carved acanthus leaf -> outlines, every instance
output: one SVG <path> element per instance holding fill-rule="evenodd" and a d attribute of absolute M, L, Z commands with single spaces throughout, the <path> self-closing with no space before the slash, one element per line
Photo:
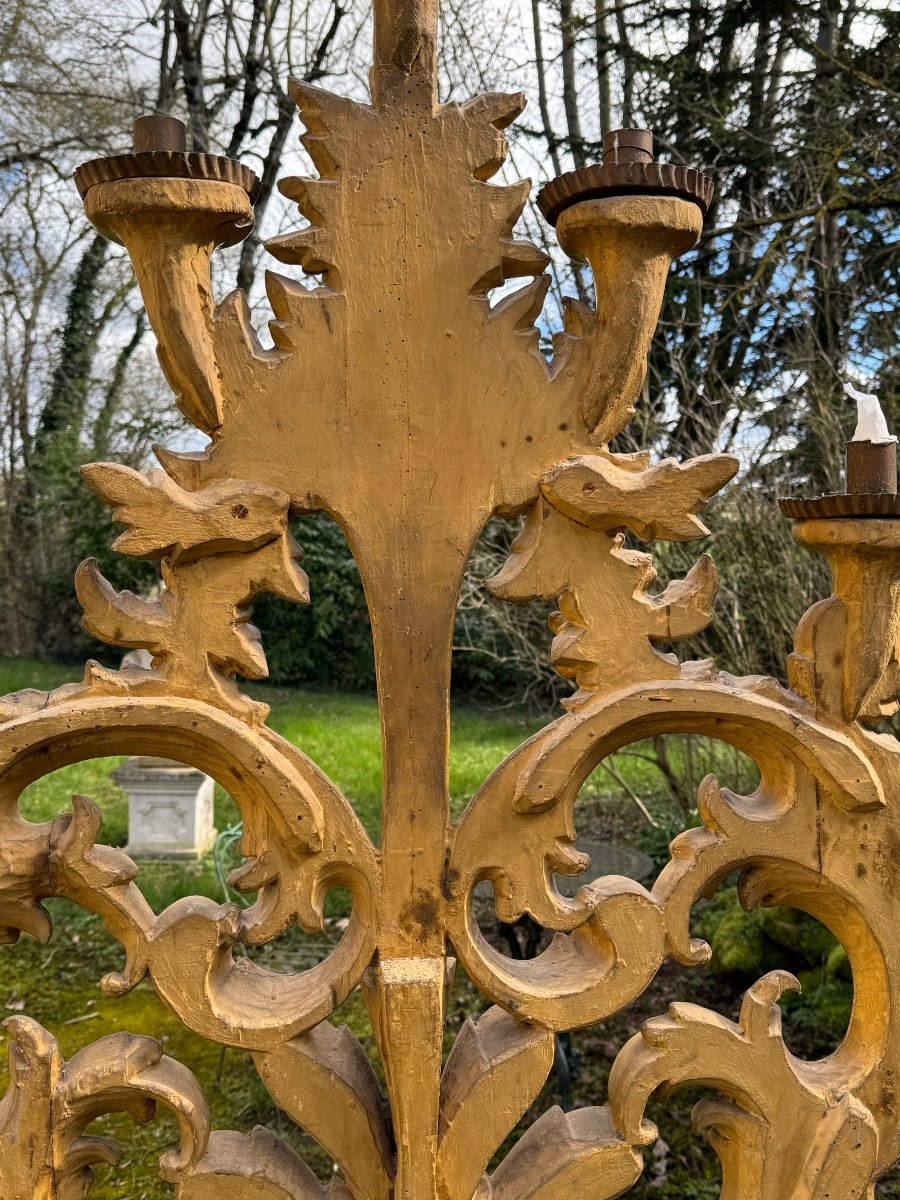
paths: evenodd
<path fill-rule="evenodd" d="M 865 1196 L 876 1162 L 879 1135 L 871 1113 L 859 1100 L 834 1088 L 827 1072 L 818 1074 L 793 1058 L 783 1043 L 778 999 L 785 989 L 800 986 L 787 972 L 772 972 L 746 992 L 738 1024 L 690 1003 L 670 1005 L 668 1016 L 653 1019 L 622 1049 L 613 1066 L 609 1085 L 612 1116 L 625 1137 L 636 1143 L 651 1140 L 655 1132 L 642 1118 L 646 1103 L 655 1092 L 665 1095 L 680 1087 L 698 1082 L 716 1088 L 729 1103 L 727 1107 L 702 1101 L 697 1116 L 699 1126 L 709 1131 L 723 1165 L 723 1198 L 762 1200 L 771 1195 L 788 1195 L 809 1200 Z"/>
<path fill-rule="evenodd" d="M 491 1200 L 568 1200 L 575 1195 L 589 1200 L 613 1200 L 624 1193 L 640 1176 L 643 1165 L 640 1154 L 617 1133 L 608 1108 L 591 1107 L 564 1114 L 560 1108 L 552 1108 L 530 1127 L 491 1176 Z"/>
<path fill-rule="evenodd" d="M 658 652 L 653 644 L 686 638 L 705 628 L 712 619 L 711 607 L 717 588 L 717 573 L 710 557 L 703 555 L 684 579 L 673 581 L 658 596 L 648 592 L 657 575 L 649 555 L 623 547 L 623 535 L 598 531 L 571 519 L 545 501 L 537 500 L 505 566 L 487 583 L 491 592 L 504 600 L 559 599 L 560 610 L 549 618 L 555 636 L 550 654 L 558 674 L 575 680 L 579 690 L 565 704 L 575 709 L 595 696 L 639 680 L 649 681 L 679 678 L 683 667 L 673 655 Z"/>
<path fill-rule="evenodd" d="M 263 1127 L 257 1127 L 248 1135 L 231 1131 L 215 1131 L 211 1134 L 207 1153 L 180 1183 L 177 1193 L 178 1200 L 314 1200 L 333 1195 L 340 1196 L 340 1190 L 326 1192 L 314 1173 L 298 1155 L 279 1138 Z"/>
<path fill-rule="evenodd" d="M 237 673 L 254 680 L 267 675 L 267 666 L 258 630 L 250 623 L 248 607 L 256 596 L 266 591 L 296 602 L 308 602 L 308 580 L 298 563 L 303 554 L 289 531 L 259 549 L 244 553 L 218 554 L 175 565 L 163 560 L 164 589 L 157 601 L 146 601 L 127 591 L 116 592 L 101 574 L 94 559 L 85 560 L 76 573 L 76 592 L 84 610 L 84 627 L 102 641 L 131 649 L 146 648 L 154 657 L 154 672 L 122 672 L 123 689 L 132 684 L 145 694 L 160 691 L 193 695 L 249 717 L 263 718 L 268 710 L 242 697 L 234 678 Z"/>
<path fill-rule="evenodd" d="M 285 1043 L 277 1049 L 253 1056 L 258 1070 L 275 1102 L 338 1162 L 350 1191 L 357 1200 L 388 1200 L 392 1192 L 393 1155 L 385 1119 L 385 1107 L 375 1075 L 360 1043 L 346 1026 L 337 1028 L 325 1022 L 309 1032 Z"/>
<path fill-rule="evenodd" d="M 691 540 L 708 532 L 696 514 L 733 475 L 738 463 L 730 456 L 710 455 L 679 464 L 672 459 L 650 466 L 648 454 L 618 455 L 603 451 L 567 458 L 541 479 L 541 496 L 535 503 L 505 565 L 486 585 L 493 594 L 510 601 L 559 598 L 561 608 L 549 621 L 555 636 L 550 655 L 558 673 L 577 682 L 579 691 L 565 703 L 573 708 L 628 681 L 679 678 L 683 669 L 674 656 L 657 652 L 653 643 L 679 640 L 699 632 L 710 622 L 717 585 L 716 569 L 708 556 L 702 556 L 684 579 L 674 581 L 658 596 L 648 592 L 657 575 L 649 556 L 625 548 L 620 530 L 626 528 L 642 539 Z"/>
<path fill-rule="evenodd" d="M 65 1062 L 55 1037 L 27 1017 L 13 1017 L 3 1023 L 13 1034 L 9 1049 L 10 1085 L 0 1104 L 0 1192 L 6 1200 L 33 1200 L 37 1196 L 52 1195 L 60 1200 L 82 1200 L 92 1183 L 94 1164 L 118 1162 L 117 1145 L 106 1138 L 84 1135 L 85 1130 L 96 1117 L 115 1112 L 127 1113 L 140 1124 L 153 1117 L 157 1101 L 166 1105 L 178 1118 L 180 1137 L 179 1149 L 165 1153 L 158 1164 L 161 1177 L 174 1183 L 202 1159 L 209 1136 L 209 1116 L 205 1099 L 191 1072 L 164 1054 L 155 1039 L 117 1033 L 92 1044 Z"/>
<path fill-rule="evenodd" d="M 441 1084 L 441 1119 L 437 1166 L 448 1195 L 472 1196 L 493 1154 L 541 1090 L 553 1063 L 555 1037 L 548 1030 L 522 1023 L 495 1006 L 475 1020 L 469 1018 L 459 1032 L 443 1072 Z"/>
<path fill-rule="evenodd" d="M 546 474 L 541 483 L 542 492 L 552 505 L 571 519 L 600 532 L 627 528 L 643 540 L 687 541 L 706 535 L 709 531 L 696 515 L 706 504 L 735 474 L 739 463 L 733 457 L 724 455 L 702 456 L 681 464 L 671 458 L 651 466 L 647 454 L 626 455 L 600 453 L 570 458 Z"/>
<path fill-rule="evenodd" d="M 286 493 L 272 486 L 226 478 L 212 481 L 207 487 L 196 491 L 185 490 L 165 472 L 153 470 L 143 474 L 120 464 L 100 463 L 83 466 L 80 473 L 93 493 L 113 508 L 113 519 L 128 528 L 113 542 L 113 549 L 133 557 L 157 559 L 167 557 L 173 565 L 200 555 L 255 550 L 285 534 L 290 500 Z"/>
<path fill-rule="evenodd" d="M 116 464 L 95 464 L 83 467 L 84 478 L 95 494 L 114 509 L 114 519 L 127 527 L 113 548 L 133 556 L 162 560 L 163 591 L 157 600 L 144 600 L 127 591 L 116 592 L 100 572 L 94 559 L 82 563 L 76 574 L 76 592 L 84 610 L 84 626 L 101 641 L 131 649 L 147 649 L 153 656 L 153 671 L 96 672 L 100 688 L 147 694 L 173 693 L 195 696 L 254 719 L 264 719 L 268 709 L 241 696 L 234 677 L 237 673 L 256 680 L 268 674 L 258 630 L 249 623 L 249 604 L 264 591 L 295 602 L 308 602 L 308 579 L 299 565 L 303 553 L 288 529 L 289 496 L 278 487 L 228 478 L 214 480 L 190 490 L 180 484 L 186 467 L 176 456 L 158 452 L 166 472 L 152 471 L 145 475 Z"/>
<path fill-rule="evenodd" d="M 35 1200 L 36 1196 L 56 1200 L 84 1200 L 92 1185 L 95 1165 L 116 1165 L 121 1155 L 114 1140 L 83 1132 L 97 1117 L 124 1112 L 140 1125 L 152 1119 L 160 1102 L 176 1116 L 180 1143 L 160 1156 L 158 1173 L 175 1187 L 178 1200 L 292 1200 L 324 1200 L 326 1192 L 312 1171 L 285 1143 L 265 1129 L 257 1128 L 249 1135 L 232 1131 L 210 1132 L 208 1106 L 196 1079 L 188 1069 L 162 1053 L 161 1045 L 152 1038 L 119 1032 L 99 1040 L 65 1061 L 55 1038 L 30 1018 L 14 1017 L 3 1023 L 13 1034 L 9 1048 L 10 1086 L 0 1101 L 0 1192 L 5 1200 Z M 343 1200 L 347 1196 L 339 1186 L 328 1192 Z"/>
<path fill-rule="evenodd" d="M 404 131 L 394 120 L 386 121 L 378 110 L 328 93 L 308 84 L 294 81 L 289 86 L 307 129 L 301 140 L 320 175 L 320 179 L 286 178 L 278 184 L 283 194 L 296 203 L 309 226 L 268 240 L 265 246 L 279 261 L 302 266 L 307 273 L 323 275 L 328 289 L 341 290 L 347 281 L 340 269 L 338 245 L 345 250 L 352 239 L 352 223 L 358 206 L 381 201 L 380 174 L 396 152 L 396 140 Z M 536 275 L 548 265 L 548 256 L 531 243 L 513 238 L 513 228 L 527 201 L 530 185 L 526 181 L 506 186 L 495 186 L 470 195 L 470 202 L 482 209 L 480 225 L 495 237 L 490 257 L 486 252 L 490 242 L 480 237 L 465 258 L 493 261 L 489 268 L 471 276 L 471 294 L 480 295 L 511 277 Z M 449 103 L 440 110 L 445 155 L 455 150 L 464 160 L 457 165 L 479 182 L 487 182 L 500 170 L 508 152 L 502 130 L 521 110 L 525 98 L 520 94 L 485 94 L 464 105 Z M 456 134 L 465 130 L 465 138 L 448 137 L 448 129 Z M 363 156 L 359 139 L 362 133 L 366 150 Z M 359 160 L 364 156 L 372 160 L 370 166 Z M 352 141 L 356 153 L 348 152 Z"/>

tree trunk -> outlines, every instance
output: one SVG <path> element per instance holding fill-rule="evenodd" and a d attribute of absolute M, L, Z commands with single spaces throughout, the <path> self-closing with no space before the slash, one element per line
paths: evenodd
<path fill-rule="evenodd" d="M 569 149 L 576 168 L 582 168 L 586 163 L 578 100 L 578 87 L 577 82 L 575 20 L 573 12 L 572 0 L 560 0 L 561 50 L 563 78 L 563 101 L 566 118 Z"/>
<path fill-rule="evenodd" d="M 92 368 L 102 324 L 95 311 L 99 277 L 107 258 L 110 243 L 100 234 L 96 234 L 89 243 L 76 270 L 69 296 L 59 359 L 52 376 L 48 398 L 40 416 L 34 443 L 33 469 L 37 471 L 52 442 L 66 434 L 77 437 L 82 429 Z"/>

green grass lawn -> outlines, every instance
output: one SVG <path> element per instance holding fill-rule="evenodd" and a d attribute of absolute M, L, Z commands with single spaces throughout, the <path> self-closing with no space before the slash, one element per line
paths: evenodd
<path fill-rule="evenodd" d="M 302 749 L 348 796 L 370 833 L 376 837 L 380 823 L 381 785 L 381 747 L 377 705 L 375 697 L 247 685 L 247 692 L 271 705 L 269 726 Z M 496 764 L 539 726 L 537 722 L 489 713 L 463 706 L 454 711 L 451 736 L 450 786 L 454 812 L 458 813 Z M 61 769 L 30 786 L 23 795 L 22 810 L 29 820 L 44 821 L 67 809 L 72 793 L 90 795 L 103 809 L 105 841 L 120 846 L 127 840 L 127 811 L 124 795 L 108 776 L 122 758 L 93 760 Z M 81 677 L 81 670 L 32 660 L 0 658 L 0 695 L 28 687 L 49 689 Z M 239 813 L 224 792 L 218 789 L 216 823 L 221 828 L 238 820 Z"/>
<path fill-rule="evenodd" d="M 324 693 L 257 686 L 247 690 L 272 706 L 268 725 L 300 748 L 332 778 L 352 802 L 360 818 L 373 836 L 379 829 L 382 779 L 380 733 L 376 700 L 371 696 Z M 453 811 L 458 814 L 493 768 L 512 750 L 540 726 L 540 722 L 521 720 L 458 705 L 451 718 L 450 789 Z"/>
<path fill-rule="evenodd" d="M 377 704 L 374 696 L 293 689 L 247 684 L 246 691 L 272 707 L 267 724 L 314 760 L 348 797 L 371 835 L 377 837 L 380 824 L 381 784 L 381 751 Z M 450 790 L 453 813 L 458 814 L 496 764 L 545 722 L 456 703 L 451 717 Z M 22 811 L 29 820 L 44 821 L 67 809 L 72 793 L 89 794 L 100 806 L 104 815 L 104 839 L 111 845 L 124 845 L 127 838 L 127 813 L 124 794 L 109 778 L 110 771 L 123 759 L 98 759 L 64 768 L 30 786 L 22 796 Z M 640 744 L 612 758 L 614 772 L 667 826 L 678 820 L 664 782 L 647 747 Z M 0 656 L 0 695 L 30 687 L 48 689 L 81 678 L 81 668 Z M 747 769 L 735 752 L 720 746 L 712 762 L 702 739 L 693 739 L 697 782 L 707 770 L 716 769 L 724 783 L 734 786 L 746 781 Z M 622 796 L 622 785 L 601 766 L 589 782 L 587 791 Z M 215 819 L 220 830 L 240 818 L 229 797 L 218 788 Z M 679 765 L 684 759 L 685 749 L 677 742 L 672 756 Z"/>

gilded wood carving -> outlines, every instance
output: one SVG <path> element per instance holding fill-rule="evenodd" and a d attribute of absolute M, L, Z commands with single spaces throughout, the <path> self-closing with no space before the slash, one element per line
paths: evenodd
<path fill-rule="evenodd" d="M 732 677 L 664 649 L 709 623 L 718 580 L 709 557 L 658 591 L 651 557 L 623 541 L 689 540 L 705 533 L 698 512 L 736 471 L 728 456 L 659 463 L 608 448 L 633 413 L 671 259 L 696 243 L 708 194 L 695 175 L 639 160 L 597 170 L 591 195 L 551 196 L 561 247 L 593 269 L 598 312 L 572 301 L 548 362 L 534 326 L 548 284 L 545 255 L 512 234 L 529 186 L 489 183 L 505 158 L 502 130 L 522 108 L 521 96 L 493 95 L 441 106 L 434 96 L 435 0 L 376 0 L 372 102 L 369 106 L 294 84 L 318 178 L 281 184 L 310 224 L 269 243 L 269 252 L 302 272 L 267 275 L 271 345 L 258 339 L 241 292 L 213 301 L 209 272 L 211 252 L 251 231 L 253 177 L 215 156 L 160 149 L 86 165 L 78 175 L 89 219 L 128 248 L 159 346 L 160 361 L 185 416 L 212 439 L 203 454 L 158 453 L 161 469 L 142 474 L 107 463 L 85 468 L 85 481 L 123 525 L 118 551 L 160 561 L 165 588 L 155 602 L 115 591 L 89 561 L 76 575 L 87 628 L 105 643 L 150 650 L 153 665 L 112 671 L 89 662 L 82 684 L 0 699 L 0 937 L 52 936 L 42 900 L 62 896 L 100 915 L 123 948 L 123 964 L 100 987 L 121 996 L 147 977 L 183 1022 L 205 1038 L 248 1049 L 275 1102 L 332 1155 L 341 1172 L 330 1191 L 360 1200 L 563 1200 L 578 1194 L 609 1200 L 635 1183 L 654 1132 L 644 1113 L 651 1095 L 701 1083 L 711 1092 L 694 1113 L 723 1164 L 725 1200 L 871 1199 L 874 1180 L 900 1157 L 900 939 L 897 932 L 898 746 L 868 725 L 897 707 L 899 536 L 892 520 L 801 520 L 796 537 L 832 562 L 835 592 L 802 619 L 786 688 L 771 679 Z M 158 1166 L 181 1200 L 311 1200 L 324 1190 L 307 1166 L 271 1133 L 213 1131 L 197 1081 L 150 1039 L 114 1033 L 65 1062 L 51 1033 L 18 1015 L 9 1021 L 12 1082 L 0 1105 L 0 1192 L 5 1200 L 75 1200 L 89 1191 L 94 1163 L 115 1161 L 115 1146 L 83 1132 L 97 1114 L 121 1110 L 145 1121 L 160 1102 L 177 1115 L 181 1139 Z M 710 953 L 691 933 L 691 905 L 739 870 L 744 904 L 793 904 L 822 920 L 848 949 L 856 996 L 846 1040 L 823 1062 L 798 1061 L 781 1040 L 778 998 L 797 981 L 776 971 L 748 991 L 738 1024 L 690 1004 L 653 1019 L 618 1055 L 605 1104 L 541 1117 L 492 1172 L 493 1155 L 542 1087 L 553 1062 L 554 1033 L 601 1020 L 641 994 L 667 955 L 690 968 Z M 302 752 L 267 729 L 265 708 L 242 695 L 236 676 L 263 677 L 266 659 L 248 607 L 261 591 L 315 604 L 287 518 L 322 508 L 344 529 L 365 582 L 376 654 L 384 756 L 383 835 L 375 847 L 336 786 Z M 521 536 L 490 588 L 503 600 L 558 599 L 550 654 L 576 688 L 563 715 L 511 754 L 484 783 L 459 821 L 450 823 L 447 769 L 450 651 L 456 601 L 466 560 L 487 518 L 528 513 Z M 101 841 L 100 811 L 84 796 L 48 826 L 26 823 L 16 807 L 22 788 L 51 768 L 108 753 L 166 754 L 215 775 L 243 810 L 242 865 L 230 882 L 254 899 L 246 908 L 193 897 L 155 915 L 143 897 L 136 865 Z M 654 888 L 607 876 L 564 898 L 552 875 L 581 873 L 572 815 L 580 786 L 605 755 L 634 740 L 674 731 L 714 735 L 753 757 L 762 777 L 753 796 L 736 796 L 708 777 L 698 795 L 703 826 L 680 835 Z M 339 885 L 351 891 L 353 914 L 339 944 L 324 962 L 296 976 L 273 973 L 239 953 L 290 928 L 320 929 L 325 895 Z M 490 946 L 473 915 L 472 891 L 489 879 L 503 921 L 528 913 L 555 935 L 538 959 L 512 961 Z M 462 1029 L 445 1063 L 442 1058 L 449 953 L 494 1005 Z M 368 1002 L 387 1083 L 387 1103 L 358 1041 L 326 1020 L 357 986 Z M 492 308 L 489 291 L 514 275 L 532 281 Z"/>

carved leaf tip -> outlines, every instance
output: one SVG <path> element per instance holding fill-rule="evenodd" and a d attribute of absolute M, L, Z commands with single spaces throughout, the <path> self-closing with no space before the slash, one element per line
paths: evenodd
<path fill-rule="evenodd" d="M 713 619 L 712 605 L 718 589 L 718 572 L 711 557 L 704 554 L 694 564 L 683 579 L 672 580 L 660 594 L 647 598 L 650 607 L 661 616 L 659 632 L 650 633 L 651 640 L 665 642 L 690 636 L 703 630 Z"/>
<path fill-rule="evenodd" d="M 102 828 L 102 814 L 98 805 L 89 797 L 75 794 L 72 798 L 73 812 L 60 814 L 53 823 L 50 838 L 50 861 L 56 887 L 62 884 L 61 875 L 67 870 L 76 872 L 82 881 L 90 888 L 102 889 L 122 886 L 133 881 L 138 873 L 138 866 L 120 849 L 96 844 Z"/>
<path fill-rule="evenodd" d="M 82 466 L 82 475 L 92 492 L 113 508 L 113 520 L 127 527 L 112 546 L 117 551 L 141 558 L 169 558 L 174 564 L 197 555 L 257 548 L 279 535 L 286 527 L 289 499 L 286 493 L 275 487 L 226 478 L 217 480 L 201 490 L 187 491 L 163 471 L 151 471 L 145 475 L 120 464 L 104 463 Z"/>
<path fill-rule="evenodd" d="M 536 277 L 532 282 L 521 287 L 501 300 L 493 309 L 491 315 L 492 320 L 503 321 L 516 334 L 533 340 L 535 353 L 541 354 L 538 339 L 539 335 L 534 323 L 541 313 L 550 283 L 550 276 L 543 274 Z"/>
<path fill-rule="evenodd" d="M 743 1000 L 739 1020 L 740 1025 L 751 1039 L 761 1039 L 767 1037 L 781 1038 L 781 1014 L 779 1006 L 780 998 L 788 991 L 803 991 L 800 982 L 792 973 L 785 970 L 776 970 L 765 975 L 748 989 Z"/>
<path fill-rule="evenodd" d="M 209 1140 L 209 1148 L 203 1159 L 179 1183 L 178 1200 L 240 1200 L 252 1196 L 254 1200 L 321 1200 L 328 1194 L 307 1164 L 283 1141 L 267 1129 L 257 1125 L 249 1135 L 231 1131 L 214 1131 Z"/>
<path fill-rule="evenodd" d="M 608 1108 L 591 1107 L 564 1114 L 558 1107 L 548 1111 L 526 1131 L 492 1176 L 492 1200 L 566 1200 L 573 1195 L 588 1194 L 596 1200 L 613 1200 L 627 1190 L 640 1176 L 643 1166 L 640 1153 L 623 1139 L 615 1128 Z"/>
<path fill-rule="evenodd" d="M 288 89 L 299 110 L 305 130 L 300 139 L 322 180 L 339 180 L 341 173 L 342 160 L 351 132 L 378 119 L 370 107 L 296 79 L 289 79 Z"/>
<path fill-rule="evenodd" d="M 288 199 L 296 203 L 302 215 L 314 226 L 326 225 L 328 215 L 337 199 L 340 185 L 338 181 L 330 179 L 313 179 L 302 177 L 286 177 L 278 182 L 278 190 Z"/>
<path fill-rule="evenodd" d="M 649 555 L 625 548 L 623 535 L 587 526 L 542 497 L 535 503 L 506 563 L 486 585 L 499 598 L 515 601 L 559 598 L 560 608 L 548 621 L 555 636 L 550 654 L 558 674 L 576 681 L 579 691 L 565 703 L 568 708 L 581 706 L 593 697 L 637 681 L 678 678 L 684 669 L 674 656 L 657 651 L 654 644 L 685 638 L 705 628 L 712 618 L 712 604 L 717 590 L 717 573 L 710 557 L 703 555 L 684 579 L 673 581 L 657 596 L 648 591 L 657 577 Z M 694 673 L 708 674 L 713 667 L 710 663 L 694 665 Z"/>
<path fill-rule="evenodd" d="M 123 1033 L 111 1035 L 85 1048 L 65 1062 L 56 1039 L 33 1020 L 19 1017 L 5 1023 L 13 1035 L 10 1046 L 11 1086 L 0 1102 L 0 1189 L 4 1196 L 44 1195 L 44 1183 L 52 1176 L 62 1200 L 83 1200 L 93 1180 L 93 1166 L 118 1162 L 118 1147 L 109 1139 L 84 1135 L 94 1118 L 116 1112 L 128 1113 L 139 1124 L 152 1118 L 158 1101 L 174 1112 L 179 1124 L 179 1148 L 163 1153 L 158 1167 L 162 1178 L 177 1183 L 203 1159 L 209 1140 L 209 1114 L 203 1094 L 191 1072 L 165 1055 L 156 1040 Z"/>
<path fill-rule="evenodd" d="M 188 451 L 176 451 L 159 443 L 154 443 L 151 448 L 155 457 L 165 472 L 174 482 L 187 491 L 197 491 L 205 485 L 204 472 L 209 460 L 208 449 Z M 236 305 L 243 304 L 248 314 L 246 295 L 239 291 L 232 291 L 222 304 L 227 304 L 230 299 Z"/>
<path fill-rule="evenodd" d="M 444 1069 L 441 1085 L 441 1130 L 438 1151 L 438 1172 L 448 1190 L 472 1196 L 494 1152 L 537 1096 L 553 1064 L 555 1038 L 552 1032 L 539 1026 L 525 1025 L 496 1006 L 475 1019 L 469 1018 L 460 1030 Z"/>
<path fill-rule="evenodd" d="M 254 1056 L 258 1071 L 276 1102 L 299 1126 L 320 1143 L 340 1166 L 353 1195 L 368 1200 L 390 1200 L 394 1167 L 393 1157 L 381 1094 L 372 1068 L 359 1041 L 346 1026 L 336 1027 L 325 1023 L 272 1051 Z"/>
<path fill-rule="evenodd" d="M 485 121 L 498 130 L 506 129 L 526 108 L 527 102 L 524 92 L 513 93 L 483 93 L 462 105 L 462 111 L 466 116 Z"/>
<path fill-rule="evenodd" d="M 96 559 L 90 558 L 80 564 L 75 573 L 75 588 L 77 597 L 84 611 L 84 625 L 88 632 L 103 642 L 133 649 L 143 647 L 155 654 L 161 652 L 163 645 L 160 639 L 172 620 L 161 603 L 143 600 L 130 591 L 117 592 L 101 573 Z"/>
<path fill-rule="evenodd" d="M 709 532 L 696 515 L 706 504 L 735 474 L 739 464 L 735 458 L 725 455 L 702 456 L 682 464 L 670 459 L 649 467 L 641 458 L 608 454 L 574 456 L 554 468 L 542 480 L 542 491 L 553 506 L 579 523 L 600 533 L 626 527 L 643 540 L 685 541 L 704 536 Z"/>
<path fill-rule="evenodd" d="M 309 275 L 324 275 L 326 285 L 333 291 L 340 291 L 340 279 L 333 260 L 332 239 L 330 231 L 325 228 L 311 225 L 298 231 L 277 235 L 267 240 L 264 247 L 279 261 L 288 265 L 299 265 Z"/>
<path fill-rule="evenodd" d="M 268 270 L 265 274 L 266 291 L 275 318 L 269 321 L 269 327 L 277 352 L 284 354 L 294 353 L 309 337 L 318 335 L 326 339 L 331 339 L 333 327 L 324 303 L 333 293 L 332 288 L 339 287 L 339 281 L 335 273 L 328 274 L 329 286 L 311 289 L 299 282 Z"/>
<path fill-rule="evenodd" d="M 470 169 L 473 177 L 482 182 L 488 182 L 500 169 L 508 156 L 508 144 L 502 131 L 515 120 L 525 107 L 525 99 L 522 93 L 503 94 L 499 93 L 485 93 L 460 106 L 448 105 L 443 109 L 444 113 L 455 111 L 458 119 L 466 128 Z"/>
<path fill-rule="evenodd" d="M 264 591 L 294 602 L 309 602 L 308 578 L 300 566 L 302 551 L 288 528 L 289 496 L 276 486 L 223 478 L 189 492 L 166 473 L 154 471 L 147 476 L 113 464 L 97 464 L 84 471 L 90 488 L 114 508 L 114 517 L 128 527 L 115 546 L 142 557 L 161 558 L 165 587 L 157 599 L 145 600 L 128 591 L 116 592 L 91 558 L 80 565 L 75 576 L 76 593 L 84 611 L 84 626 L 101 641 L 131 649 L 147 649 L 154 658 L 152 670 L 95 671 L 88 682 L 91 687 L 161 693 L 167 690 L 192 694 L 256 720 L 263 719 L 268 709 L 240 696 L 234 677 L 238 673 L 250 678 L 263 678 L 268 670 L 258 631 L 249 622 L 249 604 Z"/>

